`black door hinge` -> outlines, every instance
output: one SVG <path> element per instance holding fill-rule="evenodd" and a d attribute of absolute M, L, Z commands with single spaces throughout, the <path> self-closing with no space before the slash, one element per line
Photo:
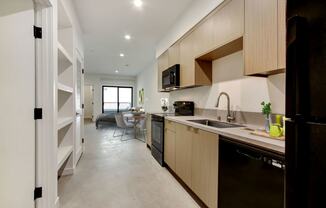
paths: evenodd
<path fill-rule="evenodd" d="M 42 187 L 36 187 L 34 191 L 34 200 L 41 198 L 42 198 L 42 193 L 43 195 L 42 191 L 43 193 Z"/>
<path fill-rule="evenodd" d="M 82 104 L 82 109 L 84 109 L 84 104 Z"/>
<path fill-rule="evenodd" d="M 85 139 L 83 137 L 82 139 L 82 143 L 84 144 L 85 143 Z"/>
<path fill-rule="evenodd" d="M 82 70 L 82 74 L 84 74 L 85 73 L 83 68 Z"/>
<path fill-rule="evenodd" d="M 40 27 L 34 26 L 34 37 L 37 39 L 42 39 L 42 28 Z"/>
<path fill-rule="evenodd" d="M 43 118 L 43 115 L 42 108 L 35 108 L 34 111 L 34 120 L 38 120 Z"/>

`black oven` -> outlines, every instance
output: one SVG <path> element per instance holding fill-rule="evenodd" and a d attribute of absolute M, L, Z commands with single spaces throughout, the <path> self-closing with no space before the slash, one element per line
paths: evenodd
<path fill-rule="evenodd" d="M 151 119 L 151 140 L 152 138 L 151 152 L 154 158 L 158 161 L 160 165 L 164 166 L 164 156 L 163 158 L 164 152 L 164 124 L 165 116 L 193 116 L 194 114 L 194 104 L 193 102 L 185 101 L 177 101 L 173 104 L 175 109 L 175 113 L 170 114 L 172 113 L 165 114 L 167 113 L 162 113 L 152 114 Z"/>
<path fill-rule="evenodd" d="M 180 65 L 178 64 L 175 65 L 162 72 L 162 88 L 165 89 L 169 89 L 178 88 L 180 85 Z"/>
<path fill-rule="evenodd" d="M 163 154 L 162 154 L 164 151 L 164 116 L 157 115 L 153 114 L 151 118 L 151 123 L 152 141 L 152 145 L 151 150 L 152 154 L 157 161 L 163 166 Z"/>

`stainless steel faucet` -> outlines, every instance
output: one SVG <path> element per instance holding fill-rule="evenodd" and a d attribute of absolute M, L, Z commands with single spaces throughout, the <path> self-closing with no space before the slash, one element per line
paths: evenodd
<path fill-rule="evenodd" d="M 229 95 L 225 92 L 221 92 L 218 97 L 216 107 L 220 106 L 219 105 L 220 98 L 223 94 L 224 95 L 227 97 L 227 119 L 226 117 L 227 122 L 231 122 L 231 121 L 235 120 L 235 117 L 231 115 L 230 106 L 230 99 Z"/>

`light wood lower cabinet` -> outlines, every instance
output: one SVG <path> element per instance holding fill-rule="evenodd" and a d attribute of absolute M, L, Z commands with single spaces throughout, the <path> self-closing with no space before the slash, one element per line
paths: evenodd
<path fill-rule="evenodd" d="M 176 171 L 176 154 L 175 156 L 176 151 L 176 147 L 175 132 L 174 132 L 169 129 L 165 128 L 164 145 L 164 161 L 175 173 Z"/>
<path fill-rule="evenodd" d="M 165 127 L 164 154 L 164 161 L 193 192 L 209 207 L 217 208 L 217 202 L 218 156 L 218 135 L 205 131 L 181 124 L 169 121 L 169 124 Z"/>
<path fill-rule="evenodd" d="M 191 184 L 191 188 L 196 194 L 208 207 L 217 207 L 217 189 L 218 165 L 217 167 L 218 161 L 217 149 L 218 147 L 218 140 L 217 135 L 212 133 L 196 129 L 194 129 L 192 140 L 192 151 L 191 176 L 192 180 Z"/>
<path fill-rule="evenodd" d="M 192 129 L 191 127 L 176 123 L 175 127 L 176 129 L 176 153 L 175 151 L 176 157 L 176 173 L 190 188 L 191 186 L 191 169 L 192 147 Z"/>

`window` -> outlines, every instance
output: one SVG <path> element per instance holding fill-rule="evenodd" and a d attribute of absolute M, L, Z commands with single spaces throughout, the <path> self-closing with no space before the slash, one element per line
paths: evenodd
<path fill-rule="evenodd" d="M 133 88 L 131 87 L 110 86 L 103 86 L 102 89 L 102 113 L 113 113 L 126 111 L 132 107 L 133 105 Z"/>

